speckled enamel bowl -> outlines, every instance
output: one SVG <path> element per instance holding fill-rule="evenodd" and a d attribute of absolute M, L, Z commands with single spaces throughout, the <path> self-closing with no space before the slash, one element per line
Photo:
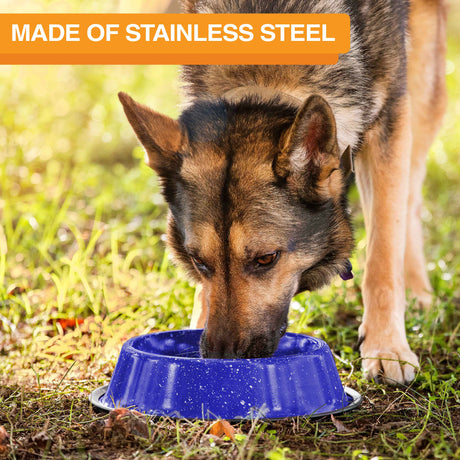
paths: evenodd
<path fill-rule="evenodd" d="M 217 419 L 280 418 L 298 416 L 319 416 L 351 410 L 361 404 L 361 396 L 353 390 L 342 386 L 331 351 L 324 341 L 301 334 L 288 333 L 281 339 L 278 349 L 272 357 L 256 359 L 204 359 L 199 356 L 199 342 L 202 330 L 179 330 L 139 336 L 128 340 L 123 346 L 114 372 L 109 384 L 94 391 L 89 398 L 98 409 L 109 410 L 118 407 L 135 408 L 140 411 L 153 415 L 197 419 Z"/>

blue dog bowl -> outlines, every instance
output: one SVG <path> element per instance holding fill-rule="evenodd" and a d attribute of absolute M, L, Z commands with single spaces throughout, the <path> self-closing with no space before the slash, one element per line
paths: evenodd
<path fill-rule="evenodd" d="M 111 410 L 118 407 L 133 408 L 152 415 L 196 419 L 231 419 L 280 418 L 298 416 L 319 416 L 351 410 L 361 404 L 361 397 L 356 391 L 342 386 L 330 349 L 324 341 L 301 334 L 288 333 L 284 335 L 275 354 L 271 358 L 249 359 L 204 359 L 199 357 L 199 342 L 202 330 L 179 330 L 139 336 L 128 340 L 123 346 L 109 385 L 93 391 L 90 397 L 92 404 L 101 410 Z"/>

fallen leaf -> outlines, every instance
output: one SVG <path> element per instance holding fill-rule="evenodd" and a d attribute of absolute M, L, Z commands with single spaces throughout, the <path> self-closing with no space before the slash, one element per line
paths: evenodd
<path fill-rule="evenodd" d="M 8 433 L 4 427 L 0 425 L 0 454 L 3 454 L 7 452 L 9 445 L 9 435 Z"/>
<path fill-rule="evenodd" d="M 56 323 L 59 323 L 63 330 L 76 328 L 77 324 L 79 325 L 83 324 L 84 320 L 83 318 L 70 318 L 66 319 L 62 318 L 56 320 Z"/>
<path fill-rule="evenodd" d="M 344 425 L 341 421 L 336 419 L 333 415 L 331 415 L 331 419 L 334 425 L 339 433 L 350 433 L 354 431 L 352 430 L 351 430 Z"/>
<path fill-rule="evenodd" d="M 24 287 L 13 284 L 14 285 L 9 286 L 7 291 L 7 295 L 10 296 L 18 296 L 26 292 L 26 290 Z"/>
<path fill-rule="evenodd" d="M 228 421 L 224 420 L 219 420 L 215 422 L 214 422 L 211 427 L 209 433 L 214 436 L 221 438 L 225 436 L 229 437 L 232 441 L 235 441 L 235 434 L 236 430 L 235 429 Z"/>
<path fill-rule="evenodd" d="M 31 442 L 39 449 L 42 450 L 46 448 L 52 443 L 52 439 L 48 434 L 46 430 L 44 430 L 34 434 L 30 437 Z"/>
<path fill-rule="evenodd" d="M 125 438 L 131 435 L 140 437 L 149 438 L 149 429 L 146 416 L 137 411 L 124 408 L 118 408 L 110 411 L 108 418 L 105 422 L 104 433 L 104 437 L 113 436 L 113 435 L 120 436 Z"/>

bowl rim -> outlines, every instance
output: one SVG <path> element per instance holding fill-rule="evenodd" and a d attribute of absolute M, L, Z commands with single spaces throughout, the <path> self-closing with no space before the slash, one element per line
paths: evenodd
<path fill-rule="evenodd" d="M 349 387 L 344 386 L 343 389 L 346 395 L 351 397 L 352 401 L 346 406 L 333 411 L 319 412 L 298 416 L 298 415 L 282 417 L 283 419 L 287 418 L 302 417 L 316 419 L 331 415 L 337 415 L 345 413 L 355 409 L 360 406 L 363 400 L 362 395 L 357 391 Z M 102 403 L 101 399 L 105 394 L 109 385 L 108 384 L 100 387 L 92 391 L 89 396 L 89 400 L 96 411 L 108 413 L 116 408 L 111 407 Z M 273 420 L 280 419 L 280 417 L 276 417 L 272 418 L 268 417 L 244 417 L 235 419 L 224 419 L 227 420 L 234 420 L 236 421 L 257 419 L 262 420 Z M 217 420 L 222 418 L 208 419 L 204 419 L 200 417 L 189 418 L 183 417 L 179 417 L 172 415 L 167 416 L 153 415 L 154 418 L 165 417 L 192 420 Z M 138 410 L 137 408 L 131 406 L 127 408 Z"/>
<path fill-rule="evenodd" d="M 210 363 L 218 363 L 223 366 L 232 365 L 239 363 L 270 364 L 278 363 L 281 361 L 303 357 L 307 352 L 303 351 L 296 353 L 274 356 L 258 358 L 236 358 L 228 359 L 208 358 L 172 355 L 158 353 L 141 350 L 133 346 L 133 342 L 137 341 L 149 336 L 163 334 L 172 334 L 177 333 L 186 334 L 189 332 L 202 332 L 204 329 L 178 329 L 180 330 L 160 331 L 133 337 L 127 340 L 123 345 L 125 351 L 150 358 L 166 360 L 181 361 L 199 363 L 203 362 Z M 314 342 L 316 346 L 313 350 L 308 350 L 308 355 L 317 355 L 326 352 L 332 353 L 329 346 L 324 340 L 301 333 L 287 332 L 280 340 L 284 337 L 297 337 L 301 336 L 309 341 Z"/>

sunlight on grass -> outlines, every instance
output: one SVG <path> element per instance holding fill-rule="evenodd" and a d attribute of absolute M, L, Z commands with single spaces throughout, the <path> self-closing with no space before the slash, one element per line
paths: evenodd
<path fill-rule="evenodd" d="M 0 254 L 0 292 L 2 303 L 0 320 L 7 335 L 2 336 L 0 343 L 12 359 L 0 363 L 3 379 L 13 375 L 15 380 L 34 379 L 32 368 L 48 370 L 41 380 L 55 381 L 57 369 L 74 360 L 86 364 L 73 369 L 73 375 L 87 375 L 90 364 L 97 373 L 94 360 L 112 366 L 122 343 L 129 335 L 158 329 L 186 326 L 193 290 L 186 282 L 176 279 L 176 271 L 171 266 L 160 271 L 165 252 L 161 236 L 164 232 L 166 208 L 160 195 L 156 178 L 146 166 L 139 167 L 141 152 L 133 149 L 135 142 L 116 97 L 117 90 L 122 89 L 174 116 L 177 112 L 177 68 L 96 68 L 76 67 L 9 68 L 0 73 L 1 89 L 4 102 L 0 125 L 7 135 L 0 137 L 5 159 L 0 168 L 1 209 Z M 57 321 L 66 318 L 82 318 L 85 322 L 75 331 L 62 330 Z M 48 92 L 33 83 L 38 80 L 47 81 Z M 162 86 L 155 90 L 155 81 Z"/>

